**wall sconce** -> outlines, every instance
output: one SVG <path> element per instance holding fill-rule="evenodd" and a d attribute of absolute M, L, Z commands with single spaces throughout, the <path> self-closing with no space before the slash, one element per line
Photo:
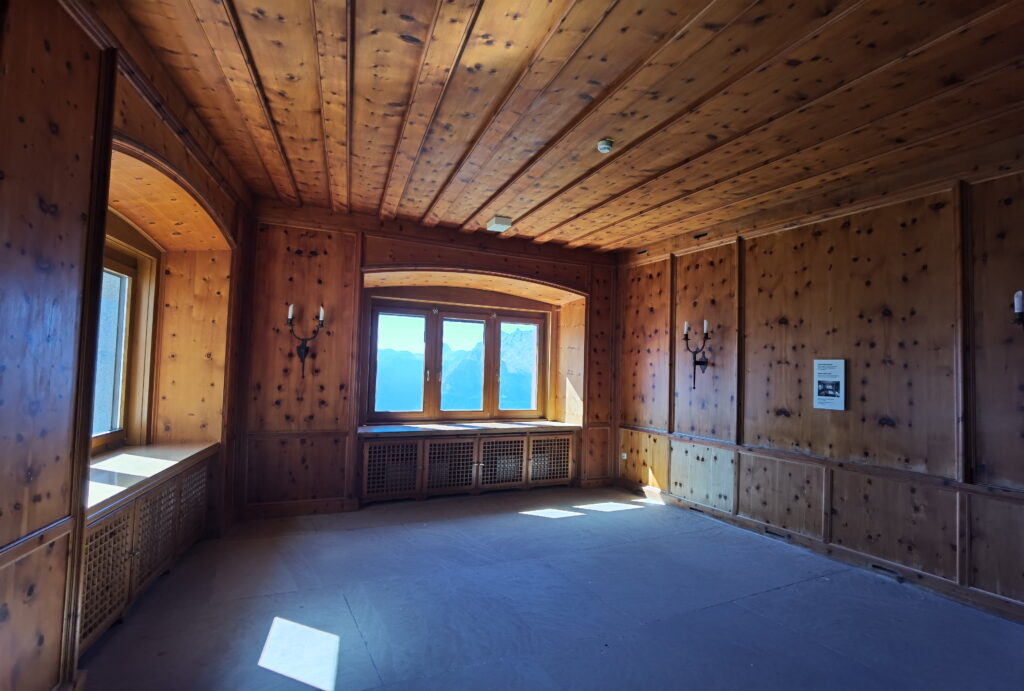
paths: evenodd
<path fill-rule="evenodd" d="M 1012 323 L 1022 326 L 1024 329 L 1024 291 L 1019 290 L 1014 293 L 1014 318 Z"/>
<path fill-rule="evenodd" d="M 696 389 L 696 371 L 699 366 L 702 373 L 706 372 L 709 362 L 707 355 L 704 354 L 707 342 L 710 338 L 710 334 L 708 326 L 708 321 L 704 319 L 703 326 L 703 340 L 700 346 L 691 349 L 689 335 L 690 327 L 688 321 L 684 322 L 684 341 L 687 351 L 691 353 L 693 357 L 693 380 L 692 389 Z"/>
<path fill-rule="evenodd" d="M 294 304 L 289 304 L 286 324 L 289 328 L 290 334 L 300 342 L 295 351 L 300 361 L 301 367 L 301 378 L 305 378 L 305 360 L 309 353 L 309 348 L 308 343 L 316 338 L 320 330 L 324 325 L 324 306 L 320 305 L 318 318 L 315 320 L 317 324 L 309 337 L 303 337 L 295 333 L 293 320 Z"/>

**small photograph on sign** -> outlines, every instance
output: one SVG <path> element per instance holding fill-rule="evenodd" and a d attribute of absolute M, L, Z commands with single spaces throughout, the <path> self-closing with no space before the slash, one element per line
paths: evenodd
<path fill-rule="evenodd" d="M 839 398 L 840 394 L 840 382 L 837 380 L 822 380 L 818 382 L 818 396 L 833 398 Z"/>
<path fill-rule="evenodd" d="M 845 410 L 845 360 L 814 360 L 814 409 Z"/>

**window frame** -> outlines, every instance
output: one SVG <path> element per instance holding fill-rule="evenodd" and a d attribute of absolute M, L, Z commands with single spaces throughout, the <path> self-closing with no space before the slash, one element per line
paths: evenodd
<path fill-rule="evenodd" d="M 364 419 L 369 423 L 414 421 L 431 422 L 544 419 L 547 411 L 548 380 L 550 376 L 548 351 L 551 337 L 550 313 L 440 302 L 422 302 L 372 297 L 369 318 L 366 407 Z M 425 340 L 423 386 L 423 410 L 410 412 L 375 411 L 378 328 L 379 314 L 407 314 L 425 317 Z M 484 321 L 484 348 L 483 409 L 474 411 L 441 411 L 442 357 L 443 324 L 446 319 Z M 502 321 L 521 323 L 534 323 L 538 325 L 538 375 L 536 408 L 528 410 L 499 410 L 500 362 L 500 325 Z"/>
<path fill-rule="evenodd" d="M 103 268 L 129 277 L 128 307 L 125 321 L 124 352 L 121 400 L 121 428 L 91 437 L 90 448 L 92 454 L 115 449 L 127 445 L 145 445 L 149 438 L 149 412 L 151 408 L 151 377 L 154 359 L 155 294 L 157 285 L 158 259 L 149 253 L 115 237 L 108 235 L 104 245 Z"/>
<path fill-rule="evenodd" d="M 117 393 L 119 418 L 119 425 L 114 429 L 91 436 L 91 446 L 93 450 L 114 448 L 124 446 L 127 438 L 129 377 L 131 372 L 132 340 L 134 321 L 133 317 L 138 279 L 137 267 L 120 261 L 109 253 L 104 252 L 102 271 L 126 277 L 129 283 L 124 293 L 124 321 L 119 325 L 120 335 L 120 361 L 115 364 L 119 377 L 120 389 Z"/>

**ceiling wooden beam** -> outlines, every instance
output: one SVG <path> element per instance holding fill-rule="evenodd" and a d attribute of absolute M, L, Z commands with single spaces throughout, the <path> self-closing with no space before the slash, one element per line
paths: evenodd
<path fill-rule="evenodd" d="M 380 215 L 386 219 L 394 219 L 411 174 L 451 78 L 456 69 L 474 25 L 482 0 L 438 0 L 412 94 L 403 126 L 393 157 L 381 202 Z M 462 27 L 460 32 L 452 27 Z"/>
<path fill-rule="evenodd" d="M 347 210 L 350 204 L 349 161 L 350 102 L 351 30 L 352 3 L 348 0 L 310 0 L 317 45 L 319 82 L 322 122 L 322 134 L 331 208 L 335 210 Z"/>
<path fill-rule="evenodd" d="M 620 187 L 604 186 L 604 200 L 592 191 L 598 179 L 592 175 L 574 188 L 560 193 L 516 221 L 519 234 L 531 235 L 538 241 L 569 241 L 626 218 L 693 187 L 696 176 L 708 173 L 721 177 L 742 159 L 746 165 L 771 163 L 758 156 L 781 157 L 923 99 L 940 89 L 949 72 L 950 51 L 962 51 L 963 31 L 968 28 L 985 35 L 1007 19 L 980 4 L 977 9 L 951 1 L 913 23 L 894 16 L 903 6 L 884 7 L 885 1 L 877 0 L 862 6 L 842 23 L 830 25 L 736 83 L 729 92 L 717 95 L 706 106 L 686 114 L 600 171 L 602 179 Z M 813 58 L 827 53 L 828 47 L 846 39 L 849 21 L 859 26 L 857 43 L 826 61 Z M 959 60 L 964 69 L 990 65 L 988 44 Z M 908 82 L 904 73 L 910 68 L 930 68 L 929 74 Z M 945 53 L 941 58 L 923 66 L 915 55 Z M 885 85 L 888 97 L 877 98 L 880 83 Z M 707 137 L 693 136 L 702 131 Z"/>
<path fill-rule="evenodd" d="M 632 74 L 617 85 L 560 136 L 462 225 L 468 229 L 480 228 L 485 220 L 496 213 L 517 218 L 522 208 L 533 208 L 536 196 L 546 198 L 575 183 L 590 170 L 609 163 L 609 159 L 593 150 L 597 140 L 604 136 L 614 136 L 619 151 L 611 155 L 613 161 L 635 141 L 644 139 L 682 112 L 712 97 L 798 37 L 843 14 L 864 0 L 835 0 L 826 8 L 799 6 L 784 0 L 770 0 L 754 3 L 720 0 L 705 6 L 691 17 Z M 681 74 L 677 68 L 690 61 L 698 63 Z"/>
<path fill-rule="evenodd" d="M 702 228 L 697 239 L 693 232 L 638 246 L 648 251 L 641 254 L 621 250 L 617 253 L 620 263 L 629 264 L 644 263 L 672 254 L 680 254 L 730 242 L 737 237 L 754 237 L 825 220 L 837 218 L 919 197 L 956 186 L 960 182 L 974 184 L 1024 171 L 1024 136 L 1018 135 L 980 147 L 959 150 L 950 156 L 927 161 L 914 167 L 895 171 L 867 180 L 851 181 L 843 179 L 826 189 L 815 189 L 812 193 L 770 208 Z"/>
<path fill-rule="evenodd" d="M 377 2 L 354 2 L 351 88 L 354 95 L 350 104 L 351 209 L 361 213 L 379 213 L 388 171 L 408 108 L 408 101 L 429 35 L 430 23 L 436 9 L 436 0 L 381 0 Z"/>
<path fill-rule="evenodd" d="M 566 65 L 577 53 L 619 0 L 606 0 L 598 4 L 576 0 L 567 9 L 561 20 L 552 27 L 536 49 L 532 58 L 478 137 L 440 189 L 421 221 L 428 226 L 438 225 L 447 215 L 452 204 L 477 177 L 480 172 L 488 168 L 496 154 L 505 143 L 510 133 L 520 127 L 527 115 L 530 107 L 560 74 Z"/>
<path fill-rule="evenodd" d="M 290 203 L 299 204 L 299 194 L 293 174 L 272 119 L 262 86 L 254 69 L 252 59 L 238 26 L 230 0 L 222 0 L 216 3 L 202 0 L 188 0 L 195 17 L 201 27 L 240 109 L 248 131 L 279 196 Z"/>
<path fill-rule="evenodd" d="M 813 69 L 801 71 L 808 62 L 792 56 L 819 54 L 823 47 L 837 38 L 824 31 L 798 53 L 785 54 L 773 65 L 787 75 L 785 80 L 770 77 L 773 71 L 769 66 L 753 75 L 764 91 L 782 92 L 777 102 L 792 104 L 783 110 L 771 110 L 771 94 L 759 92 L 757 84 L 736 86 L 735 91 L 750 95 L 750 102 L 765 105 L 756 123 L 695 150 L 696 154 L 688 155 L 682 131 L 711 131 L 706 117 L 688 117 L 679 133 L 664 129 L 654 143 L 663 150 L 677 140 L 682 161 L 614 195 L 559 224 L 550 226 L 551 212 L 532 226 L 527 219 L 519 232 L 532 235 L 530 228 L 547 229 L 535 237 L 535 241 L 572 241 L 593 235 L 614 224 L 630 225 L 631 221 L 730 176 L 745 173 L 839 136 L 957 88 L 961 82 L 949 79 L 950 61 L 959 58 L 957 79 L 971 81 L 1016 55 L 1019 50 L 1012 22 L 1002 11 L 1006 6 L 968 18 L 931 17 L 945 25 L 919 28 L 917 45 L 907 45 L 906 28 L 893 28 L 894 22 L 886 20 L 875 28 L 891 34 L 878 34 L 862 24 L 862 41 L 892 48 L 889 53 L 872 48 L 868 56 L 844 55 L 852 65 L 830 63 L 831 77 Z M 790 81 L 821 86 L 823 93 L 794 102 L 780 85 Z M 627 180 L 631 176 L 617 166 L 608 172 L 608 179 Z M 837 76 L 856 68 L 859 60 L 863 74 L 852 73 L 849 80 Z M 570 191 L 547 202 L 547 207 L 574 193 Z M 650 151 L 640 153 L 648 160 L 657 154 Z M 636 170 L 643 160 L 628 163 Z M 880 88 L 886 92 L 886 98 L 877 98 Z M 907 72 L 913 72 L 917 78 L 908 81 Z M 1024 29 L 1024 23 L 1018 22 L 1017 31 Z M 720 112 L 725 104 L 711 112 Z"/>
<path fill-rule="evenodd" d="M 327 207 L 330 203 L 329 175 L 325 152 L 318 52 L 312 6 L 309 1 L 299 2 L 292 0 L 232 0 L 237 9 L 238 26 L 242 29 L 244 42 L 251 56 L 254 71 L 259 77 L 270 113 L 282 147 L 289 163 L 301 203 Z"/>
<path fill-rule="evenodd" d="M 423 145 L 421 154 L 414 167 L 398 210 L 399 218 L 421 219 L 461 159 L 472 146 L 509 91 L 520 77 L 552 26 L 556 26 L 572 4 L 572 0 L 516 0 L 516 2 L 483 3 L 459 63 Z"/>
<path fill-rule="evenodd" d="M 643 232 L 623 235 L 622 231 L 609 229 L 567 245 L 571 247 L 593 246 L 605 251 L 631 247 L 641 247 L 673 236 L 701 232 L 704 228 L 796 201 L 828 192 L 841 201 L 850 189 L 858 187 L 886 191 L 896 190 L 893 179 L 905 186 L 927 180 L 965 173 L 971 170 L 970 152 L 1007 139 L 1008 134 L 1019 130 L 1019 123 L 1024 115 L 1024 101 L 1002 108 L 998 113 L 986 112 L 971 122 L 957 124 L 862 159 L 846 163 L 828 170 L 818 171 L 800 179 L 739 196 L 733 200 L 689 213 L 671 222 Z"/>

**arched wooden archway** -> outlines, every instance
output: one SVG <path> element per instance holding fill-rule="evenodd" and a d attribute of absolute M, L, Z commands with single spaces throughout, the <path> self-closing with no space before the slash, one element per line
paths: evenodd
<path fill-rule="evenodd" d="M 158 167 L 131 154 L 115 149 L 112 154 L 108 203 L 111 210 L 143 232 L 166 251 L 195 250 L 228 250 L 232 247 L 224 228 L 214 218 L 203 203 L 176 180 Z"/>
<path fill-rule="evenodd" d="M 554 305 L 564 305 L 587 297 L 581 294 L 555 285 L 507 275 L 460 270 L 427 268 L 404 268 L 397 270 L 393 269 L 369 271 L 364 275 L 364 287 L 369 288 L 394 287 L 433 287 L 464 288 L 497 292 L 538 301 Z"/>

